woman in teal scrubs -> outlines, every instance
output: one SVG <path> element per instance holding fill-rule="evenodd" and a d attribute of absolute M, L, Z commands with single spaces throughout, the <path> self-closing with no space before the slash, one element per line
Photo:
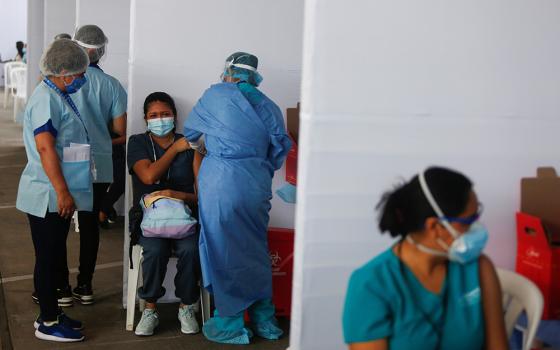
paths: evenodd
<path fill-rule="evenodd" d="M 80 331 L 82 327 L 81 322 L 71 319 L 61 311 L 57 304 L 57 286 L 68 285 L 68 271 L 66 265 L 66 241 L 71 218 L 75 210 L 92 210 L 92 183 L 88 133 L 83 120 L 71 97 L 86 81 L 85 72 L 89 62 L 86 52 L 73 41 L 66 39 L 58 39 L 48 46 L 41 58 L 40 67 L 44 79 L 35 89 L 26 106 L 23 124 L 23 136 L 28 162 L 20 178 L 16 207 L 27 214 L 36 257 L 34 275 L 35 286 L 40 304 L 40 313 L 34 324 L 36 330 L 34 335 L 40 339 L 62 342 L 82 341 L 84 337 Z"/>
<path fill-rule="evenodd" d="M 349 283 L 343 317 L 344 338 L 350 350 L 460 349 L 507 349 L 508 345 L 503 317 L 501 288 L 493 265 L 489 258 L 481 254 L 487 240 L 487 231 L 478 221 L 481 209 L 471 183 L 464 175 L 448 169 L 434 167 L 427 170 L 393 191 L 384 195 L 378 207 L 381 211 L 379 226 L 381 232 L 388 232 L 399 241 L 386 251 L 352 273 Z"/>

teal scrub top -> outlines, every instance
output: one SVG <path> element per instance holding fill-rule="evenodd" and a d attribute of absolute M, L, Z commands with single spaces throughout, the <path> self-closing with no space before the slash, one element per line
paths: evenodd
<path fill-rule="evenodd" d="M 63 147 L 69 147 L 71 142 L 84 144 L 88 143 L 86 130 L 66 101 L 55 91 L 46 85 L 45 82 L 41 82 L 35 89 L 26 106 L 23 122 L 23 138 L 28 161 L 20 179 L 16 204 L 16 208 L 26 213 L 39 217 L 45 217 L 47 212 L 57 212 L 57 196 L 42 166 L 39 154 L 36 147 L 34 131 L 43 126 L 50 120 L 55 130 L 55 146 L 60 162 L 63 158 Z M 70 192 L 78 210 L 91 211 L 93 203 L 92 191 L 87 192 Z"/>
<path fill-rule="evenodd" d="M 432 350 L 437 348 L 439 341 L 439 349 L 470 350 L 484 348 L 484 322 L 482 310 L 478 260 L 464 265 L 449 261 L 447 274 L 441 293 L 437 294 L 426 290 L 404 263 L 402 264 L 391 248 L 355 271 L 350 278 L 343 315 L 343 330 L 346 343 L 365 342 L 387 338 L 390 350 Z"/>
<path fill-rule="evenodd" d="M 109 132 L 109 126 L 112 121 L 126 112 L 127 104 L 127 93 L 117 79 L 105 73 L 100 68 L 93 66 L 89 66 L 86 71 L 87 82 L 83 87 L 71 96 L 86 124 L 90 138 L 96 170 L 96 177 L 93 182 L 100 183 L 113 183 L 112 147 L 111 136 Z"/>

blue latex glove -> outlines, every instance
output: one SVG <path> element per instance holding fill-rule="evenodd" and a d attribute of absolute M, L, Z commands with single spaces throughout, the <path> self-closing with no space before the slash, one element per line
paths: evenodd
<path fill-rule="evenodd" d="M 289 203 L 296 203 L 296 186 L 295 186 L 291 184 L 287 183 L 276 191 L 276 192 L 284 202 Z"/>

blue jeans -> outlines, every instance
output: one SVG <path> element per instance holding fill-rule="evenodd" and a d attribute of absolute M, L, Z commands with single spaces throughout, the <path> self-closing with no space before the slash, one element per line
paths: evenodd
<path fill-rule="evenodd" d="M 139 243 L 143 249 L 142 273 L 143 279 L 143 285 L 138 291 L 139 297 L 150 303 L 154 303 L 165 294 L 165 288 L 162 286 L 165 278 L 168 262 L 173 252 L 177 259 L 177 272 L 174 279 L 175 289 L 175 295 L 180 299 L 183 304 L 190 305 L 195 303 L 199 298 L 199 282 L 201 274 L 198 246 L 198 242 L 199 234 L 194 234 L 178 240 L 174 239 L 156 238 L 140 236 Z"/>

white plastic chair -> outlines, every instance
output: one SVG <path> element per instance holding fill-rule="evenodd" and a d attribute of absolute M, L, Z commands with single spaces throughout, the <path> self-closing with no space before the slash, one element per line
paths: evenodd
<path fill-rule="evenodd" d="M 132 257 L 133 269 L 130 268 L 130 260 L 129 263 L 127 293 L 127 305 L 126 328 L 127 331 L 132 331 L 134 327 L 135 309 L 135 305 L 139 280 L 141 277 L 141 265 L 143 248 L 139 245 L 134 245 L 133 248 Z M 202 319 L 203 325 L 210 317 L 210 295 L 203 286 L 202 280 L 201 282 L 200 301 L 202 312 Z M 144 311 L 145 301 L 141 299 L 139 301 L 139 308 L 141 312 Z"/>
<path fill-rule="evenodd" d="M 11 76 L 11 69 L 26 67 L 26 64 L 22 62 L 8 62 L 4 64 L 4 95 L 3 106 L 5 110 L 7 108 L 8 100 L 8 96 L 13 94 L 13 90 L 16 86 L 12 83 Z"/>
<path fill-rule="evenodd" d="M 24 67 L 20 67 L 11 69 L 10 74 L 10 79 L 13 86 L 11 90 L 11 93 L 13 97 L 13 109 L 14 121 L 17 121 L 17 116 L 20 109 L 20 104 L 25 105 L 27 98 L 27 69 L 24 65 Z"/>
<path fill-rule="evenodd" d="M 543 297 L 537 286 L 531 281 L 523 276 L 507 270 L 497 269 L 498 279 L 499 277 L 503 295 L 503 302 L 505 314 L 505 321 L 508 340 L 516 327 L 516 323 L 522 311 L 525 311 L 527 318 L 527 329 L 522 329 L 523 333 L 523 350 L 530 350 L 538 327 L 542 316 L 543 308 Z"/>
<path fill-rule="evenodd" d="M 78 233 L 80 232 L 79 228 L 78 211 L 76 210 L 73 215 L 72 218 L 72 220 L 74 224 L 74 230 L 77 234 Z"/>

